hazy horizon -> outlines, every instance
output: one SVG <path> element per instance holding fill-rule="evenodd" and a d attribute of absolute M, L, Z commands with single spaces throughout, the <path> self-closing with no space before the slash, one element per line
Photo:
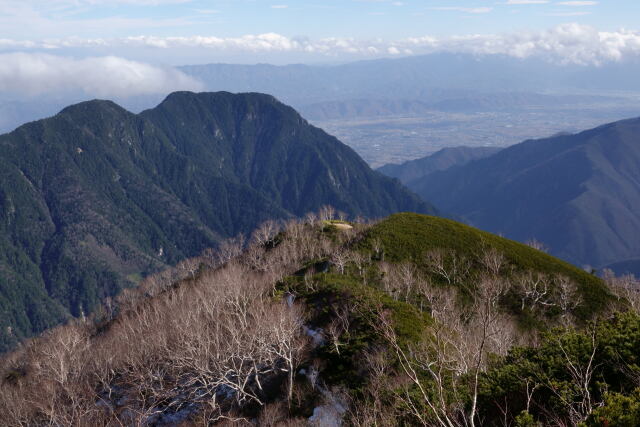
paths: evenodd
<path fill-rule="evenodd" d="M 492 1 L 472 0 L 417 1 L 367 0 L 308 2 L 249 0 L 118 0 L 114 1 L 94 0 L 2 0 L 0 6 L 0 99 L 8 92 L 28 96 L 75 91 L 90 96 L 113 96 L 167 93 L 173 90 L 199 88 L 198 83 L 174 68 L 181 65 L 217 63 L 242 64 L 337 64 L 368 59 L 403 57 L 440 52 L 468 53 L 476 55 L 505 55 L 516 58 L 537 58 L 551 63 L 591 67 L 640 59 L 640 30 L 635 19 L 640 13 L 640 4 L 631 0 L 609 1 L 513 0 Z"/>

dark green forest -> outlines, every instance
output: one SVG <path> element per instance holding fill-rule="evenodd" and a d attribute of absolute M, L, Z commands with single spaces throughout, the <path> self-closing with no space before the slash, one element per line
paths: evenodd
<path fill-rule="evenodd" d="M 68 107 L 54 117 L 24 125 L 11 133 L 0 136 L 0 351 L 7 350 L 23 339 L 72 317 L 87 315 L 101 302 L 138 283 L 144 277 L 217 245 L 224 238 L 248 233 L 268 219 L 299 217 L 330 204 L 349 217 L 380 217 L 398 211 L 436 212 L 432 207 L 394 181 L 371 170 L 355 152 L 321 130 L 310 125 L 293 110 L 266 94 L 174 93 L 154 109 L 135 115 L 108 101 L 91 101 Z"/>

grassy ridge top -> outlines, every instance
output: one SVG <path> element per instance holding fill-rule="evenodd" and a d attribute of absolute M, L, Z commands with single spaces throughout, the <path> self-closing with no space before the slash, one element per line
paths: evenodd
<path fill-rule="evenodd" d="M 603 310 L 611 298 L 606 286 L 601 279 L 557 258 L 528 246 L 448 219 L 411 213 L 398 213 L 390 216 L 372 227 L 362 245 L 371 249 L 377 239 L 384 249 L 385 259 L 392 262 L 411 261 L 419 265 L 430 250 L 451 250 L 473 261 L 484 250 L 492 248 L 503 254 L 509 264 L 517 271 L 534 271 L 542 273 L 563 275 L 577 283 L 585 302 L 585 315 Z"/>

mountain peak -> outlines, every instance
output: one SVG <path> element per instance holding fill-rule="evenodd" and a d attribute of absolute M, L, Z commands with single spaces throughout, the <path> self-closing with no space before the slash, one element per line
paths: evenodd
<path fill-rule="evenodd" d="M 103 112 L 133 114 L 111 100 L 106 100 L 94 99 L 71 105 L 61 110 L 59 114 L 68 114 L 72 115 L 85 114 L 93 114 Z"/>
<path fill-rule="evenodd" d="M 171 93 L 156 107 L 141 114 L 158 117 L 160 116 L 178 118 L 182 121 L 189 121 L 196 117 L 209 123 L 213 120 L 220 121 L 230 121 L 252 120 L 259 116 L 269 122 L 276 122 L 285 121 L 295 125 L 306 124 L 306 122 L 296 110 L 282 103 L 271 95 L 252 92 L 247 93 L 213 92 L 203 92 L 197 93 L 185 91 Z"/>
<path fill-rule="evenodd" d="M 15 283 L 16 297 L 9 300 L 0 292 L 0 307 L 13 307 L 13 318 L 0 318 L 0 352 L 20 339 L 63 321 L 66 317 L 92 311 L 103 297 L 111 296 L 139 279 L 143 275 L 214 246 L 224 238 L 252 231 L 265 220 L 301 217 L 327 204 L 351 217 L 380 217 L 399 211 L 434 213 L 434 208 L 396 182 L 371 170 L 357 153 L 333 137 L 303 121 L 293 109 L 264 94 L 202 93 L 176 92 L 167 97 L 160 106 L 135 116 L 110 101 L 93 100 L 70 106 L 54 117 L 25 125 L 17 132 L 2 136 L 0 195 L 0 236 L 0 283 Z M 15 254 L 20 264 L 1 254 Z M 30 309 L 37 303 L 40 311 Z M 6 240 L 3 236 L 21 236 Z"/>
<path fill-rule="evenodd" d="M 225 91 L 211 92 L 176 91 L 168 95 L 156 108 L 159 108 L 168 105 L 172 105 L 193 102 L 200 102 L 209 104 L 213 103 L 230 102 L 241 102 L 264 103 L 284 105 L 273 96 L 267 94 L 255 92 L 237 93 L 233 93 Z"/>

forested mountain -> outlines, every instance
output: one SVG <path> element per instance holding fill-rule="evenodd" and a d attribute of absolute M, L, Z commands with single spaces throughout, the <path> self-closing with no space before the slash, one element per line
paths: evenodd
<path fill-rule="evenodd" d="M 215 245 L 223 238 L 249 232 L 265 220 L 301 216 L 328 204 L 350 216 L 380 217 L 398 211 L 434 212 L 433 208 L 393 180 L 371 170 L 355 152 L 321 130 L 310 125 L 291 108 L 264 94 L 181 93 L 170 94 L 158 107 L 135 115 L 108 101 L 91 101 L 68 107 L 52 118 L 30 123 L 0 138 L 0 350 L 5 350 L 24 337 L 61 322 L 69 316 L 88 314 L 100 301 L 139 281 L 141 277 Z"/>
<path fill-rule="evenodd" d="M 634 426 L 640 422 L 640 392 L 636 370 L 640 361 L 640 296 L 637 282 L 608 276 L 607 282 L 538 250 L 446 219 L 414 214 L 395 214 L 375 224 L 331 220 L 330 209 L 278 226 L 270 221 L 258 228 L 244 252 L 237 244 L 227 244 L 212 256 L 189 259 L 184 267 L 149 277 L 137 288 L 129 289 L 90 319 L 78 320 L 53 330 L 24 347 L 0 359 L 0 411 L 8 425 L 226 425 L 226 421 L 249 426 L 379 426 L 445 425 L 450 427 L 515 425 Z"/>
<path fill-rule="evenodd" d="M 429 175 L 411 183 L 410 187 L 445 210 L 464 217 L 476 226 L 521 241 L 536 239 L 545 244 L 551 253 L 578 265 L 601 267 L 624 261 L 629 265 L 640 258 L 640 151 L 640 118 L 612 123 L 574 135 L 562 135 L 545 139 L 527 141 L 505 149 L 490 157 Z"/>
<path fill-rule="evenodd" d="M 391 177 L 397 178 L 405 185 L 415 180 L 418 180 L 429 174 L 434 172 L 448 169 L 454 166 L 458 166 L 466 164 L 474 160 L 491 156 L 502 149 L 499 147 L 450 147 L 444 148 L 428 156 L 400 164 L 388 164 L 376 169 L 380 172 Z"/>

